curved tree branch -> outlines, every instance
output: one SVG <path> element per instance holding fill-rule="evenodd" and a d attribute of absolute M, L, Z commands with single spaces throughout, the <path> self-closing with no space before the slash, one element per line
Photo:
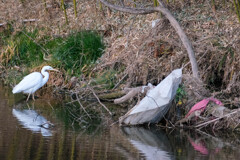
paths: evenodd
<path fill-rule="evenodd" d="M 116 5 L 112 4 L 105 0 L 100 0 L 103 4 L 110 8 L 123 12 L 134 14 L 148 14 L 156 12 L 157 10 L 154 9 L 156 8 L 134 8 L 123 6 Z"/>
<path fill-rule="evenodd" d="M 199 75 L 197 62 L 195 56 L 191 42 L 190 42 L 180 25 L 167 8 L 165 8 L 162 2 L 158 0 L 159 4 L 159 6 L 158 7 L 140 8 L 136 8 L 126 7 L 122 6 L 114 5 L 105 0 L 99 0 L 106 6 L 119 11 L 134 14 L 148 14 L 156 12 L 161 12 L 169 21 L 172 26 L 176 31 L 180 38 L 183 44 L 187 51 L 189 59 L 190 59 L 191 67 L 192 67 L 193 77 L 200 79 Z"/>

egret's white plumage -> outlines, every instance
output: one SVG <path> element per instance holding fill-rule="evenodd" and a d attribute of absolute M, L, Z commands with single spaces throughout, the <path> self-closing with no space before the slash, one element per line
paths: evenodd
<path fill-rule="evenodd" d="M 13 88 L 12 92 L 13 94 L 23 92 L 23 93 L 27 93 L 29 94 L 27 100 L 27 102 L 29 98 L 32 93 L 33 100 L 34 98 L 34 93 L 45 84 L 46 84 L 49 78 L 49 73 L 46 71 L 49 70 L 57 71 L 58 70 L 54 69 L 50 66 L 44 66 L 41 71 L 41 73 L 37 72 L 34 72 L 24 77 L 24 79 L 17 85 Z"/>

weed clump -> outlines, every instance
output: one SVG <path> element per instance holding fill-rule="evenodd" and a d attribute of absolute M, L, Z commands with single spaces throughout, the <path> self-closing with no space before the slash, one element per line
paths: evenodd
<path fill-rule="evenodd" d="M 52 59 L 49 59 L 48 64 L 50 65 L 57 66 L 66 70 L 69 75 L 78 75 L 81 73 L 82 67 L 86 68 L 88 66 L 92 64 L 102 55 L 104 48 L 104 44 L 100 35 L 93 31 L 84 31 L 73 33 L 66 37 L 53 38 L 49 36 L 43 36 L 39 35 L 39 30 L 27 31 L 24 29 L 8 36 L 1 37 L 2 43 L 6 44 L 4 45 L 0 54 L 0 61 L 3 65 L 8 66 L 19 66 L 24 65 L 28 67 L 33 67 L 41 65 L 44 61 L 44 56 L 48 55 Z M 50 53 L 45 53 L 47 51 Z"/>
<path fill-rule="evenodd" d="M 68 36 L 66 40 L 65 40 L 53 51 L 53 55 L 54 59 L 58 61 L 60 65 L 63 65 L 64 69 L 67 70 L 68 74 L 72 75 L 76 75 L 81 73 L 80 67 L 81 68 L 86 65 L 89 65 L 95 62 L 102 54 L 104 49 L 104 45 L 101 36 L 99 36 L 96 32 L 90 31 L 82 31 L 80 32 L 74 33 Z"/>
<path fill-rule="evenodd" d="M 34 64 L 40 64 L 43 60 L 43 54 L 41 48 L 37 43 L 32 40 L 33 39 L 37 39 L 38 35 L 38 31 L 36 30 L 29 32 L 25 31 L 27 30 L 23 30 L 11 35 L 5 34 L 5 36 L 4 40 L 6 44 L 3 46 L 3 50 L 1 54 L 0 53 L 1 61 L 5 66 L 10 65 L 8 66 L 19 65 L 25 65 L 29 67 Z M 33 38 L 31 39 L 29 37 Z"/>
<path fill-rule="evenodd" d="M 25 33 L 21 32 L 18 32 L 13 38 L 14 41 L 16 45 L 16 55 L 13 60 L 14 63 L 18 65 L 24 64 L 28 66 L 30 66 L 37 63 L 41 63 L 43 60 L 43 53 L 40 47 L 32 40 L 33 39 L 36 39 L 37 39 L 38 33 L 37 29 L 32 32 L 27 32 L 24 34 Z M 33 38 L 31 39 L 30 40 L 29 36 L 30 37 Z M 26 33 L 29 37 L 26 36 Z"/>

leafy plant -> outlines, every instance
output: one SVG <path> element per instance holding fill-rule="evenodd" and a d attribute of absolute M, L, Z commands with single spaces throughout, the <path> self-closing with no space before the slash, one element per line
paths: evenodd
<path fill-rule="evenodd" d="M 175 99 L 177 104 L 181 105 L 186 98 L 187 96 L 185 89 L 184 91 L 184 86 L 182 85 L 181 84 L 177 90 L 176 96 Z"/>

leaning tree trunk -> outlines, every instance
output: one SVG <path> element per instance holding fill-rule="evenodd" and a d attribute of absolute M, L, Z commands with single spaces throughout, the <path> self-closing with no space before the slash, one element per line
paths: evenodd
<path fill-rule="evenodd" d="M 197 62 L 195 56 L 191 42 L 190 42 L 180 25 L 177 21 L 173 16 L 170 11 L 166 8 L 162 2 L 158 0 L 159 4 L 159 6 L 150 8 L 136 8 L 126 7 L 123 5 L 121 6 L 112 4 L 105 0 L 100 0 L 103 4 L 110 8 L 123 12 L 125 12 L 133 14 L 148 14 L 156 12 L 160 12 L 168 19 L 170 23 L 176 31 L 180 38 L 183 44 L 187 51 L 189 59 L 190 59 L 191 67 L 192 67 L 193 77 L 200 79 L 199 75 Z"/>

